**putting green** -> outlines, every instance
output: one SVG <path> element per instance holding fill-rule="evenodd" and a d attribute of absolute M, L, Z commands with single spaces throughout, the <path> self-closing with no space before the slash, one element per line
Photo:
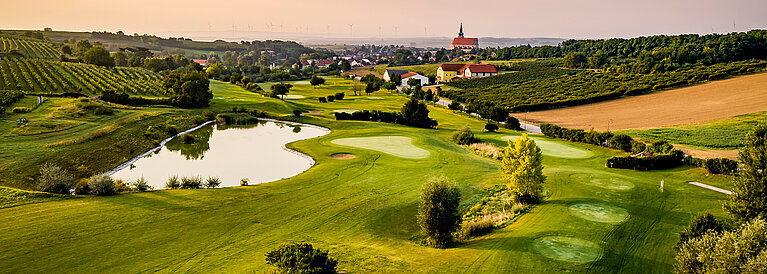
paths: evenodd
<path fill-rule="evenodd" d="M 305 99 L 306 97 L 302 95 L 292 94 L 293 95 L 289 94 L 290 95 L 285 95 L 284 98 L 287 99 Z"/>
<path fill-rule="evenodd" d="M 378 136 L 376 137 L 368 137 L 348 138 L 336 139 L 330 142 L 339 145 L 374 150 L 389 154 L 394 156 L 411 159 L 422 159 L 430 156 L 430 152 L 412 144 L 412 138 L 401 136 Z"/>
<path fill-rule="evenodd" d="M 587 158 L 592 156 L 593 152 L 563 144 L 548 141 L 537 138 L 529 137 L 534 140 L 538 147 L 542 149 L 542 154 L 555 157 L 566 158 Z M 513 141 L 521 136 L 505 136 L 501 139 Z"/>
<path fill-rule="evenodd" d="M 581 203 L 579 204 L 575 204 L 569 207 L 569 210 L 571 214 L 577 217 L 596 222 L 609 223 L 619 223 L 625 221 L 629 216 L 628 211 L 622 208 L 603 204 L 597 204 Z"/>
<path fill-rule="evenodd" d="M 581 239 L 561 236 L 549 236 L 536 239 L 532 245 L 533 250 L 546 257 L 558 260 L 580 263 L 585 263 L 598 260 L 602 254 L 602 249 L 595 243 Z"/>
<path fill-rule="evenodd" d="M 333 110 L 333 112 L 340 113 L 351 113 L 359 111 L 360 110 L 354 109 L 335 109 L 337 110 Z"/>
<path fill-rule="evenodd" d="M 634 188 L 634 184 L 616 177 L 605 174 L 585 174 L 582 173 L 578 174 L 572 174 L 571 177 L 574 181 L 606 189 L 622 191 L 626 191 Z"/>

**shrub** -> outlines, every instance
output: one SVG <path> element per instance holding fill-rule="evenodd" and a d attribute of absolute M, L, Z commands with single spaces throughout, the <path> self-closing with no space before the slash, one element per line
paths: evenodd
<path fill-rule="evenodd" d="M 89 181 L 86 179 L 81 179 L 76 183 L 74 191 L 74 194 L 79 195 L 87 195 L 91 193 L 90 187 L 88 185 Z"/>
<path fill-rule="evenodd" d="M 720 232 L 725 229 L 725 225 L 722 221 L 717 219 L 709 212 L 705 212 L 704 214 L 695 216 L 691 221 L 689 225 L 680 233 L 680 237 L 679 241 L 676 246 L 677 249 L 681 247 L 684 243 L 691 239 L 700 237 L 709 232 Z"/>
<path fill-rule="evenodd" d="M 171 176 L 170 176 L 166 184 L 166 188 L 169 189 L 176 189 L 180 188 L 181 185 L 179 180 L 178 177 L 179 176 L 173 175 Z"/>
<path fill-rule="evenodd" d="M 335 96 L 333 95 L 329 95 L 326 97 L 328 102 L 333 102 L 335 100 Z"/>
<path fill-rule="evenodd" d="M 100 174 L 94 175 L 90 177 L 88 185 L 91 190 L 91 193 L 98 196 L 102 196 L 113 195 L 117 193 L 116 185 L 112 178 L 108 175 L 104 173 Z"/>
<path fill-rule="evenodd" d="M 606 166 L 610 168 L 629 169 L 636 169 L 659 170 L 673 168 L 683 164 L 684 156 L 684 152 L 677 150 L 672 150 L 669 154 L 657 155 L 650 157 L 643 158 L 631 157 L 614 157 L 607 160 Z"/>
<path fill-rule="evenodd" d="M 498 130 L 499 128 L 500 127 L 496 124 L 492 123 L 487 123 L 484 128 L 487 132 L 494 132 Z"/>
<path fill-rule="evenodd" d="M 142 176 L 132 183 L 132 190 L 136 192 L 144 192 L 153 190 L 153 187 L 149 185 L 145 178 Z"/>
<path fill-rule="evenodd" d="M 517 118 L 510 116 L 508 116 L 505 122 L 505 127 L 508 129 L 516 130 L 520 130 L 521 129 L 519 120 Z"/>
<path fill-rule="evenodd" d="M 115 192 L 118 193 L 127 192 L 131 192 L 132 190 L 132 189 L 129 184 L 125 183 L 123 180 L 119 179 L 115 180 L 114 179 L 115 188 Z"/>
<path fill-rule="evenodd" d="M 469 127 L 466 127 L 454 133 L 451 137 L 452 141 L 459 145 L 468 145 L 477 142 L 472 131 L 471 131 Z"/>
<path fill-rule="evenodd" d="M 460 103 L 456 101 L 452 101 L 449 105 L 448 103 L 448 108 L 455 111 L 463 111 L 463 107 Z"/>
<path fill-rule="evenodd" d="M 320 103 L 327 103 L 327 101 L 326 97 L 319 97 L 318 99 Z"/>
<path fill-rule="evenodd" d="M 293 113 L 295 117 L 299 117 L 303 115 L 301 115 L 302 113 L 302 111 L 297 109 L 292 111 L 294 112 Z"/>
<path fill-rule="evenodd" d="M 502 149 L 495 145 L 491 143 L 474 143 L 467 146 L 471 151 L 480 156 L 495 159 L 500 159 L 502 155 Z"/>
<path fill-rule="evenodd" d="M 632 145 L 632 153 L 637 154 L 642 152 L 645 151 L 646 147 L 646 146 L 644 143 L 640 142 L 634 142 Z"/>
<path fill-rule="evenodd" d="M 725 175 L 733 174 L 737 171 L 738 163 L 737 161 L 732 160 L 724 158 L 717 158 L 713 159 L 709 159 L 705 161 L 704 166 L 710 174 L 716 174 L 727 174 Z"/>
<path fill-rule="evenodd" d="M 345 96 L 345 93 L 341 92 L 337 93 L 336 92 L 334 96 L 336 100 L 343 100 Z"/>
<path fill-rule="evenodd" d="M 610 148 L 627 152 L 631 152 L 632 150 L 632 143 L 633 139 L 630 136 L 622 134 L 617 134 L 619 135 L 614 135 L 610 140 L 609 142 Z"/>
<path fill-rule="evenodd" d="M 670 144 L 666 141 L 658 141 L 654 143 L 646 148 L 646 151 L 653 155 L 660 154 L 667 154 L 673 149 L 673 145 Z"/>
<path fill-rule="evenodd" d="M 37 181 L 37 187 L 40 191 L 63 194 L 69 194 L 71 189 L 75 185 L 75 181 L 72 175 L 71 175 L 65 170 L 54 164 L 46 163 L 40 168 L 40 176 Z"/>
<path fill-rule="evenodd" d="M 198 189 L 202 188 L 203 183 L 203 179 L 198 176 L 194 176 L 196 177 L 182 177 L 181 179 L 181 183 L 180 188 L 183 189 Z"/>
<path fill-rule="evenodd" d="M 328 251 L 324 251 L 319 249 L 314 249 L 311 244 L 303 243 L 294 243 L 292 244 L 284 245 L 276 249 L 266 253 L 266 258 L 267 264 L 277 267 L 281 272 L 288 273 L 336 273 L 336 267 L 339 262 L 328 255 Z"/>
<path fill-rule="evenodd" d="M 240 186 L 248 186 L 249 180 L 248 178 L 242 178 L 240 182 Z"/>
<path fill-rule="evenodd" d="M 221 183 L 221 181 L 219 177 L 209 177 L 206 181 L 205 187 L 208 188 L 214 188 L 218 187 Z"/>
<path fill-rule="evenodd" d="M 27 107 L 14 107 L 12 110 L 13 113 L 27 113 L 31 111 L 31 109 Z"/>
<path fill-rule="evenodd" d="M 457 187 L 452 185 L 443 177 L 429 179 L 422 190 L 421 199 L 418 212 L 418 221 L 422 232 L 426 237 L 426 244 L 433 246 L 442 248 L 447 247 L 453 243 L 453 234 L 459 227 L 461 219 L 458 209 L 461 195 Z"/>

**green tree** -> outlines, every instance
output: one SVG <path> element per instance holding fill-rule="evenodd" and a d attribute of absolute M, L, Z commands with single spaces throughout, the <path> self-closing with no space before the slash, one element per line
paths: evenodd
<path fill-rule="evenodd" d="M 543 174 L 542 155 L 540 148 L 536 145 L 535 141 L 529 138 L 527 134 L 524 134 L 520 137 L 513 141 L 509 140 L 507 148 L 504 148 L 502 156 L 501 169 L 507 182 L 508 189 L 514 191 L 522 202 L 529 203 L 539 201 L 542 190 L 542 186 L 546 178 Z"/>
<path fill-rule="evenodd" d="M 696 216 L 692 219 L 690 224 L 680 233 L 680 239 L 676 246 L 677 249 L 681 247 L 683 244 L 692 239 L 700 237 L 710 232 L 720 232 L 725 229 L 725 225 L 722 221 L 717 219 L 709 212 L 705 212 L 704 214 Z"/>
<path fill-rule="evenodd" d="M 739 161 L 741 165 L 740 171 L 736 175 L 734 181 L 734 191 L 735 195 L 731 195 L 729 200 L 725 205 L 725 207 L 736 221 L 742 223 L 750 220 L 756 217 L 767 217 L 767 178 L 764 171 L 767 170 L 767 126 L 759 124 L 747 134 L 744 141 L 744 146 L 739 154 Z"/>
<path fill-rule="evenodd" d="M 412 77 L 406 81 L 407 85 L 411 87 L 422 84 L 421 83 L 420 80 L 417 79 L 413 77 Z"/>
<path fill-rule="evenodd" d="M 74 177 L 65 170 L 55 164 L 47 163 L 40 167 L 40 175 L 37 180 L 37 189 L 41 191 L 62 194 L 69 194 L 71 188 L 75 186 L 75 182 Z"/>
<path fill-rule="evenodd" d="M 569 53 L 563 58 L 564 66 L 570 68 L 584 68 L 587 64 L 588 60 L 585 54 L 581 52 L 571 52 L 573 53 Z"/>
<path fill-rule="evenodd" d="M 98 65 L 99 66 L 112 67 L 115 65 L 115 61 L 110 55 L 109 51 L 104 48 L 100 46 L 96 46 L 91 48 L 84 53 L 82 57 L 84 62 L 90 64 Z"/>
<path fill-rule="evenodd" d="M 426 104 L 412 97 L 411 100 L 405 103 L 400 112 L 403 119 L 402 124 L 411 126 L 424 128 L 435 127 L 438 125 L 437 121 L 432 119 L 428 117 L 429 111 Z"/>
<path fill-rule="evenodd" d="M 676 257 L 676 273 L 767 273 L 767 223 L 761 218 L 754 218 L 734 230 L 719 232 L 710 232 L 698 237 L 689 240 L 682 244 Z"/>
<path fill-rule="evenodd" d="M 350 85 L 349 90 L 353 92 L 355 96 L 358 96 L 360 91 L 364 90 L 363 89 L 361 82 L 358 80 L 354 79 L 352 82 L 351 87 Z"/>
<path fill-rule="evenodd" d="M 262 53 L 260 57 L 259 58 L 259 65 L 266 67 L 268 67 L 270 64 L 270 58 L 268 54 L 269 53 Z"/>
<path fill-rule="evenodd" d="M 344 59 L 342 59 L 340 64 L 342 72 L 343 71 L 347 71 L 351 70 L 351 65 L 348 60 Z"/>
<path fill-rule="evenodd" d="M 72 48 L 68 45 L 64 44 L 66 45 L 62 45 L 61 48 L 62 53 L 70 55 L 72 54 Z"/>
<path fill-rule="evenodd" d="M 80 57 L 86 52 L 92 48 L 92 47 L 91 43 L 87 40 L 80 40 L 75 43 L 75 55 Z"/>
<path fill-rule="evenodd" d="M 266 257 L 267 264 L 277 267 L 281 272 L 286 273 L 336 273 L 336 267 L 339 262 L 328 255 L 328 251 L 313 248 L 312 244 L 304 243 L 294 243 L 281 246 L 277 249 L 267 252 Z"/>
<path fill-rule="evenodd" d="M 128 55 L 123 51 L 117 51 L 119 52 L 112 53 L 112 57 L 116 66 L 128 66 Z"/>
<path fill-rule="evenodd" d="M 205 73 L 196 71 L 189 71 L 184 73 L 172 72 L 165 76 L 163 80 L 163 87 L 169 90 L 169 94 L 172 102 L 176 105 L 183 108 L 188 108 L 207 107 L 213 95 L 209 88 L 209 79 Z"/>
<path fill-rule="evenodd" d="M 433 246 L 442 248 L 450 246 L 454 242 L 453 234 L 460 226 L 461 217 L 459 213 L 460 191 L 444 177 L 429 179 L 423 188 L 418 211 L 418 221 L 422 232 L 426 238 L 426 243 Z"/>
<path fill-rule="evenodd" d="M 595 53 L 589 58 L 589 67 L 593 69 L 598 69 L 609 63 L 609 61 L 608 56 L 602 51 L 600 50 Z"/>
<path fill-rule="evenodd" d="M 284 100 L 284 95 L 288 94 L 290 90 L 293 86 L 291 84 L 285 83 L 278 83 L 271 86 L 271 97 L 277 98 L 275 97 L 279 96 L 283 96 L 280 98 Z"/>
<path fill-rule="evenodd" d="M 310 80 L 310 84 L 314 87 L 321 85 L 325 83 L 325 79 L 314 74 Z"/>
<path fill-rule="evenodd" d="M 222 65 L 219 63 L 213 63 L 206 68 L 206 72 L 211 78 L 215 79 L 219 79 L 221 76 L 223 69 L 222 70 Z"/>

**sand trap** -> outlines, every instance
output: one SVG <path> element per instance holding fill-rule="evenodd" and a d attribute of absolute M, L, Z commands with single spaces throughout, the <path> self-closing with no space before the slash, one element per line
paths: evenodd
<path fill-rule="evenodd" d="M 293 100 L 298 99 L 305 99 L 306 97 L 302 95 L 292 94 L 293 95 L 289 94 L 290 95 L 285 95 L 284 98 L 285 99 Z"/>
<path fill-rule="evenodd" d="M 309 110 L 305 112 L 308 114 L 320 114 L 324 113 L 320 110 Z"/>
<path fill-rule="evenodd" d="M 295 85 L 309 85 L 310 83 L 310 81 L 306 80 L 302 81 L 298 81 L 292 83 Z"/>
<path fill-rule="evenodd" d="M 545 140 L 539 138 L 529 137 L 534 140 L 538 147 L 542 149 L 542 154 L 555 157 L 566 158 L 580 159 L 581 158 L 587 158 L 592 156 L 593 152 L 578 148 L 563 144 L 553 142 Z M 505 136 L 501 138 L 504 140 L 509 140 L 514 141 L 521 136 Z"/>
<path fill-rule="evenodd" d="M 380 100 L 384 99 L 383 97 L 369 96 L 370 97 L 365 97 L 365 99 L 372 100 Z"/>
<path fill-rule="evenodd" d="M 353 154 L 345 153 L 336 153 L 331 155 L 331 157 L 335 159 L 352 159 L 357 157 Z"/>
<path fill-rule="evenodd" d="M 533 250 L 546 257 L 558 260 L 580 263 L 586 263 L 598 260 L 602 255 L 602 249 L 595 243 L 581 239 L 569 237 L 557 236 L 549 236 L 536 239 L 532 245 Z"/>
<path fill-rule="evenodd" d="M 576 182 L 598 187 L 606 189 L 622 191 L 626 191 L 634 188 L 634 184 L 625 180 L 623 180 L 613 175 L 595 173 L 597 174 L 574 174 L 570 177 Z"/>
<path fill-rule="evenodd" d="M 582 203 L 570 206 L 569 210 L 571 214 L 577 217 L 596 222 L 609 223 L 619 223 L 625 221 L 629 216 L 628 211 L 622 208 L 603 204 L 598 204 Z"/>
<path fill-rule="evenodd" d="M 354 109 L 335 109 L 337 110 L 333 110 L 333 112 L 340 113 L 351 113 L 359 111 L 360 110 Z"/>
<path fill-rule="evenodd" d="M 430 152 L 416 146 L 412 142 L 412 138 L 401 136 L 379 136 L 375 137 L 369 137 L 347 138 L 337 139 L 330 142 L 337 145 L 338 145 L 374 150 L 399 157 L 411 159 L 423 159 L 430 156 Z"/>

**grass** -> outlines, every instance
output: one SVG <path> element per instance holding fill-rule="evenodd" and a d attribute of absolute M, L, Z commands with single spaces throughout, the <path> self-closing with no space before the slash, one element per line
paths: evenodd
<path fill-rule="evenodd" d="M 748 131 L 758 124 L 767 122 L 767 110 L 762 112 L 740 115 L 727 119 L 714 121 L 698 124 L 643 130 L 626 130 L 621 132 L 630 136 L 636 137 L 648 142 L 653 142 L 661 140 L 665 140 L 671 143 L 688 145 L 705 148 L 716 149 L 739 149 L 742 145 L 742 141 Z"/>
<path fill-rule="evenodd" d="M 543 154 L 556 157 L 567 158 L 587 158 L 593 155 L 591 151 L 578 148 L 565 144 L 554 142 L 549 141 L 545 139 L 540 138 L 532 137 L 538 147 L 541 148 Z M 501 139 L 513 141 L 512 142 L 518 138 L 518 136 L 505 136 Z"/>
<path fill-rule="evenodd" d="M 331 134 L 286 145 L 314 157 L 318 164 L 302 174 L 275 182 L 244 187 L 194 190 L 168 190 L 33 203 L 1 209 L 0 268 L 10 272 L 244 272 L 269 270 L 262 255 L 284 243 L 306 241 L 340 259 L 339 270 L 354 272 L 453 272 L 457 270 L 468 272 L 671 272 L 678 234 L 696 212 L 710 211 L 719 218 L 725 216 L 720 205 L 725 195 L 690 185 L 685 182 L 694 181 L 731 189 L 729 176 L 707 176 L 703 169 L 684 167 L 661 171 L 605 170 L 604 160 L 623 153 L 587 145 L 566 143 L 540 136 L 539 140 L 591 153 L 579 159 L 543 155 L 549 198 L 505 227 L 445 250 L 421 246 L 412 240 L 420 235 L 415 216 L 421 187 L 429 176 L 443 175 L 456 182 L 465 200 L 489 186 L 503 184 L 497 161 L 483 158 L 449 141 L 451 133 L 463 127 L 482 128 L 485 123 L 439 107 L 430 106 L 430 116 L 439 121 L 439 129 L 422 129 L 384 123 L 333 120 L 334 109 L 369 109 L 395 111 L 408 99 L 380 91 L 372 95 L 383 99 L 363 100 L 366 96 L 353 96 L 331 103 L 320 103 L 314 98 L 348 90 L 349 81 L 330 77 L 326 86 L 315 88 L 298 84 L 290 92 L 307 98 L 285 101 L 264 97 L 225 83 L 211 82 L 215 97 L 210 109 L 229 110 L 233 107 L 264 110 L 280 118 L 315 124 L 333 129 Z M 3 175 L 35 165 L 24 160 L 40 161 L 111 153 L 113 138 L 132 138 L 131 131 L 168 118 L 169 113 L 128 124 L 113 133 L 52 152 L 39 149 L 43 143 L 86 135 L 115 121 L 116 117 L 92 122 L 98 124 L 32 137 L 21 136 L 0 138 L 0 171 Z M 417 161 L 387 156 L 376 150 L 350 148 L 332 143 L 336 139 L 403 135 L 430 155 Z M 610 225 L 573 216 L 568 208 L 582 203 L 608 205 L 625 209 L 631 216 L 623 222 Z M 502 129 L 500 133 L 474 133 L 481 141 L 506 146 L 503 137 L 518 133 Z M 331 155 L 353 151 L 357 158 L 343 160 L 333 159 Z M 287 117 L 293 109 L 316 111 L 301 117 Z M 536 244 L 542 239 L 552 242 L 546 248 Z M 665 180 L 665 192 L 657 191 L 660 180 Z M 159 109 L 136 109 L 140 113 Z M 1 129 L 13 128 L 3 122 Z"/>
<path fill-rule="evenodd" d="M 355 147 L 378 151 L 403 158 L 412 159 L 422 159 L 430 157 L 430 152 L 417 146 L 412 143 L 412 138 L 401 136 L 377 136 L 375 137 L 366 137 L 348 138 L 336 139 L 332 141 L 333 144 L 351 147 Z"/>

